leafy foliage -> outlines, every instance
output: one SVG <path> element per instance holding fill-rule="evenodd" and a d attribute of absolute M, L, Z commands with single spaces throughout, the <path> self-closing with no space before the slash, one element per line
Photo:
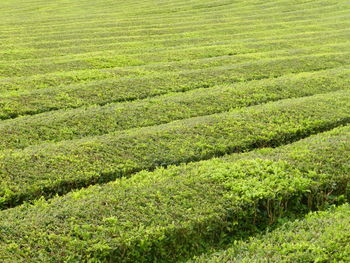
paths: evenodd
<path fill-rule="evenodd" d="M 250 262 L 348 262 L 350 259 L 350 235 L 349 231 L 350 219 L 350 205 L 346 204 L 339 207 L 330 209 L 325 212 L 319 212 L 308 215 L 305 219 L 287 223 L 281 227 L 269 233 L 252 238 L 244 242 L 234 242 L 231 248 L 224 251 L 214 253 L 211 255 L 204 255 L 195 259 L 191 262 Z"/>
<path fill-rule="evenodd" d="M 0 153 L 0 196 L 3 200 L 2 207 L 14 206 L 24 200 L 30 200 L 42 195 L 50 196 L 65 193 L 72 189 L 97 183 L 107 182 L 143 169 L 153 169 L 159 166 L 164 166 L 205 159 L 229 153 L 246 151 L 258 147 L 275 146 L 290 142 L 320 131 L 330 129 L 338 125 L 349 122 L 350 102 L 350 92 L 346 90 L 293 100 L 286 100 L 208 116 L 200 117 L 178 121 L 164 125 L 128 130 L 97 137 L 87 137 L 80 140 L 65 141 L 55 144 L 44 144 L 26 148 L 22 150 L 4 151 Z"/>
<path fill-rule="evenodd" d="M 256 248 L 260 256 L 267 251 L 256 243 L 265 238 L 272 251 L 279 251 L 270 256 L 273 261 L 290 261 L 292 257 L 300 261 L 329 261 L 333 254 L 337 261 L 347 261 L 348 247 L 342 245 L 347 239 L 347 232 L 339 233 L 342 229 L 338 212 L 346 213 L 344 209 L 334 210 L 334 230 L 324 228 L 326 235 L 318 240 L 313 227 L 307 235 L 301 236 L 291 230 L 304 228 L 304 223 L 287 224 L 285 228 L 262 237 L 260 233 L 313 210 L 318 210 L 349 201 L 349 125 L 350 118 L 349 61 L 349 0 L 190 0 L 112 0 L 0 0 L 0 262 L 172 262 L 191 259 L 196 254 L 207 252 L 197 260 L 231 260 L 236 248 L 211 256 L 210 251 L 224 248 L 233 241 L 244 260 L 259 260 L 250 253 Z M 275 239 L 279 232 L 289 232 L 290 241 Z M 317 239 L 318 248 L 304 242 Z M 256 239 L 245 240 L 259 233 Z M 333 234 L 334 239 L 324 242 Z"/>
<path fill-rule="evenodd" d="M 143 171 L 129 178 L 125 178 L 102 186 L 94 186 L 46 201 L 41 199 L 33 205 L 24 205 L 1 212 L 0 235 L 2 237 L 0 249 L 0 258 L 15 257 L 18 262 L 28 260 L 38 262 L 72 261 L 131 262 L 156 261 L 173 261 L 204 250 L 235 238 L 240 238 L 277 222 L 281 218 L 301 214 L 312 209 L 320 209 L 331 204 L 344 202 L 350 194 L 347 187 L 349 183 L 349 147 L 350 125 L 314 136 L 284 147 L 248 153 L 244 156 L 237 154 L 235 160 L 216 159 L 183 165 L 157 169 L 153 172 Z M 303 157 L 291 154 L 295 151 L 303 153 Z"/>

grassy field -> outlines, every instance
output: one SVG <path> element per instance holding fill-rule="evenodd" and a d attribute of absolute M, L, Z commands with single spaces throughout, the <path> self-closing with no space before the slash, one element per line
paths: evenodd
<path fill-rule="evenodd" d="M 350 209 L 350 2 L 346 0 L 173 0 L 75 0 L 0 0 L 0 262 L 91 262 L 350 262 Z"/>

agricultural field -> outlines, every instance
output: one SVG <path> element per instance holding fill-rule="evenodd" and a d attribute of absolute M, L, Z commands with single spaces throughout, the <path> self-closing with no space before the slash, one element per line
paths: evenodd
<path fill-rule="evenodd" d="M 0 0 L 0 263 L 103 262 L 180 262 L 184 263 L 225 262 L 350 262 L 350 2 L 345 0 L 51 0 Z"/>

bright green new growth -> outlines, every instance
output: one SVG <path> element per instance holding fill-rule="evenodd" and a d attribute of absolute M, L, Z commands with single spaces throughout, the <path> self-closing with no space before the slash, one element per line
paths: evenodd
<path fill-rule="evenodd" d="M 292 223 L 288 223 L 282 227 L 272 232 L 249 240 L 245 242 L 235 242 L 230 249 L 210 255 L 204 255 L 189 262 L 205 263 L 239 262 L 243 263 L 254 262 L 279 262 L 292 262 L 296 263 L 307 262 L 350 262 L 350 205 L 346 204 L 325 212 L 312 213 L 302 220 L 298 220 Z"/>
<path fill-rule="evenodd" d="M 127 130 L 102 136 L 84 138 L 80 140 L 65 141 L 55 144 L 44 144 L 19 150 L 7 151 L 0 152 L 0 195 L 3 207 L 13 206 L 25 200 L 30 200 L 42 195 L 51 196 L 57 193 L 64 193 L 72 189 L 96 183 L 107 182 L 143 169 L 153 169 L 159 166 L 164 166 L 205 159 L 229 153 L 246 151 L 257 147 L 274 146 L 290 142 L 318 132 L 332 128 L 349 122 L 350 102 L 350 92 L 346 90 L 297 99 L 281 101 L 213 115 L 173 122 L 165 125 Z"/>
<path fill-rule="evenodd" d="M 344 0 L 49 0 L 0 0 L 0 263 L 107 262 L 185 262 L 192 259 L 202 262 L 333 262 L 349 262 L 348 205 L 291 223 L 311 210 L 320 210 L 350 201 L 349 177 L 350 173 L 350 39 L 349 0 Z"/>
<path fill-rule="evenodd" d="M 61 111 L 57 111 L 0 122 L 0 149 L 21 148 L 49 141 L 57 141 L 81 138 L 86 136 L 101 135 L 116 131 L 139 127 L 157 125 L 175 120 L 212 114 L 262 103 L 288 98 L 300 97 L 344 89 L 348 89 L 350 85 L 350 68 L 346 67 L 339 68 L 316 72 L 288 75 L 277 78 L 249 82 L 233 85 L 218 86 L 208 89 L 197 89 L 193 91 L 172 94 L 133 102 L 109 104 L 101 107 L 97 106 Z"/>
<path fill-rule="evenodd" d="M 330 0 L 304 1 L 305 0 L 264 2 L 254 0 L 247 3 L 218 0 L 216 5 L 210 1 L 187 3 L 178 0 L 171 4 L 161 4 L 161 16 L 155 11 L 160 7 L 151 1 L 136 4 L 127 2 L 122 5 L 108 1 L 109 11 L 100 6 L 92 9 L 92 13 L 82 18 L 80 14 L 81 10 L 87 11 L 98 4 L 90 0 L 76 4 L 78 7 L 58 15 L 55 3 L 51 4 L 38 0 L 30 4 L 30 8 L 47 8 L 47 13 L 29 12 L 28 25 L 23 25 L 23 18 L 25 11 L 18 10 L 8 18 L 9 12 L 5 7 L 0 26 L 2 30 L 0 68 L 1 81 L 0 98 L 0 118 L 5 119 L 63 109 L 133 100 L 160 95 L 172 92 L 179 92 L 210 87 L 220 84 L 230 84 L 245 81 L 278 77 L 286 74 L 322 70 L 347 65 L 349 60 L 349 34 L 347 16 L 347 2 Z M 9 9 L 17 0 L 11 0 L 8 4 Z M 52 12 L 57 21 L 46 15 Z M 58 5 L 65 0 L 54 0 Z M 31 27 L 29 33 L 25 30 L 27 26 Z M 75 3 L 68 3 L 71 8 Z M 256 10 L 257 6 L 263 9 Z"/>
<path fill-rule="evenodd" d="M 326 54 L 290 57 L 284 58 L 266 59 L 234 65 L 231 65 L 230 61 L 226 61 L 226 65 L 215 66 L 207 69 L 200 69 L 192 70 L 176 73 L 170 73 L 166 72 L 152 76 L 138 77 L 132 78 L 128 77 L 92 82 L 70 86 L 55 88 L 39 89 L 12 94 L 5 95 L 0 97 L 0 119 L 5 119 L 17 117 L 23 115 L 30 115 L 59 109 L 70 108 L 76 108 L 95 104 L 104 105 L 109 103 L 134 100 L 174 92 L 181 92 L 201 88 L 208 88 L 220 84 L 231 84 L 231 83 L 277 77 L 289 73 L 297 73 L 307 71 L 313 71 L 339 67 L 347 64 L 350 58 L 350 53 L 343 53 Z"/>
<path fill-rule="evenodd" d="M 85 261 L 89 259 L 104 262 L 138 262 L 160 260 L 170 261 L 191 255 L 231 238 L 244 236 L 275 222 L 280 218 L 289 215 L 297 214 L 335 202 L 343 202 L 345 196 L 350 194 L 347 187 L 349 182 L 350 126 L 335 129 L 335 130 L 314 136 L 284 147 L 248 153 L 242 156 L 238 154 L 232 156 L 234 161 L 215 159 L 191 164 L 159 169 L 153 172 L 141 172 L 128 179 L 119 180 L 102 186 L 95 186 L 46 201 L 37 201 L 34 206 L 26 205 L 0 212 L 2 220 L 0 224 L 0 233 L 3 238 L 0 242 L 0 258 L 15 256 L 15 260 L 19 262 L 26 260 L 37 262 L 58 261 Z M 335 162 L 326 162 L 331 159 Z"/>

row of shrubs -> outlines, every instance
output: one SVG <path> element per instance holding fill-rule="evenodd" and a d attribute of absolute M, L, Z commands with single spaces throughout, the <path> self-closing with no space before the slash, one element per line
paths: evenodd
<path fill-rule="evenodd" d="M 23 148 L 33 145 L 51 141 L 52 142 L 81 138 L 87 136 L 101 135 L 117 131 L 139 127 L 158 125 L 180 119 L 208 115 L 254 105 L 282 99 L 307 96 L 350 88 L 350 67 L 341 67 L 339 68 L 307 73 L 292 74 L 276 78 L 219 86 L 207 89 L 198 89 L 191 91 L 166 95 L 132 102 L 107 104 L 108 105 L 49 112 L 0 122 L 0 150 L 15 148 Z"/>
<path fill-rule="evenodd" d="M 273 59 L 266 59 L 234 65 L 227 65 L 202 69 L 171 73 L 161 73 L 149 76 L 130 78 L 109 79 L 72 86 L 65 86 L 58 88 L 53 88 L 34 90 L 12 94 L 12 93 L 0 97 L 0 119 L 14 118 L 23 115 L 30 115 L 59 109 L 74 108 L 96 104 L 101 105 L 114 102 L 135 100 L 173 92 L 181 92 L 201 88 L 206 88 L 221 84 L 228 84 L 245 81 L 278 77 L 290 73 L 298 73 L 306 71 L 314 71 L 347 65 L 350 55 L 347 51 L 346 52 L 330 53 L 301 56 L 281 57 Z"/>
<path fill-rule="evenodd" d="M 222 14 L 229 14 L 224 21 L 218 21 L 210 17 L 201 17 L 196 20 L 193 16 L 190 22 L 183 15 L 180 19 L 176 17 L 168 17 L 161 22 L 158 17 L 152 24 L 132 25 L 126 25 L 130 20 L 123 22 L 124 26 L 120 26 L 121 22 L 116 26 L 115 21 L 106 21 L 106 17 L 98 19 L 94 24 L 90 19 L 88 25 L 84 23 L 80 25 L 72 23 L 66 25 L 62 31 L 58 24 L 42 28 L 42 24 L 36 24 L 34 30 L 28 33 L 24 32 L 20 36 L 12 34 L 16 29 L 4 31 L 2 45 L 7 52 L 1 53 L 3 60 L 42 58 L 63 54 L 72 55 L 76 53 L 106 51 L 115 50 L 114 54 L 154 51 L 156 47 L 158 52 L 163 48 L 172 48 L 182 44 L 182 48 L 195 45 L 200 41 L 204 43 L 212 42 L 219 40 L 237 40 L 237 37 L 260 39 L 267 36 L 279 37 L 288 34 L 308 31 L 313 33 L 326 28 L 326 24 L 341 24 L 337 18 L 346 13 L 344 7 L 345 1 L 339 1 L 333 6 L 325 6 L 322 1 L 305 3 L 291 3 L 293 8 L 302 7 L 302 11 L 296 10 L 285 13 L 280 12 L 281 8 L 289 7 L 289 3 L 274 4 L 268 14 L 266 8 L 260 12 L 256 10 L 256 5 L 250 7 L 247 13 L 252 16 L 244 16 L 244 20 L 239 21 L 232 15 L 238 11 L 231 4 L 229 9 L 219 11 Z M 244 11 L 240 9 L 239 16 L 243 15 Z M 22 40 L 14 45 L 13 40 Z M 317 24 L 311 23 L 318 19 Z M 152 23 L 149 17 L 147 22 Z"/>
<path fill-rule="evenodd" d="M 57 193 L 62 194 L 74 189 L 92 184 L 107 182 L 119 177 L 128 175 L 143 169 L 153 169 L 159 166 L 164 166 L 205 159 L 229 153 L 247 151 L 258 147 L 275 146 L 291 142 L 312 134 L 338 126 L 349 122 L 350 102 L 350 90 L 342 90 L 336 92 L 326 93 L 308 97 L 284 100 L 216 114 L 177 121 L 162 125 L 132 129 L 95 137 L 86 137 L 82 139 L 43 144 L 29 147 L 22 150 L 5 150 L 0 153 L 0 198 L 2 207 L 8 207 L 42 195 L 51 196 Z"/>
<path fill-rule="evenodd" d="M 276 149 L 271 148 L 204 161 L 165 168 L 159 168 L 152 172 L 143 171 L 130 178 L 123 178 L 107 184 L 94 186 L 48 200 L 38 200 L 33 205 L 27 204 L 0 212 L 0 260 L 18 262 L 174 262 L 224 245 L 233 240 L 244 238 L 288 218 L 301 215 L 313 209 L 321 209 L 331 204 L 340 204 L 349 199 L 350 139 L 350 125 L 334 129 Z M 254 246 L 248 246 L 247 254 L 253 252 Z M 282 249 L 279 256 L 283 257 L 286 250 Z M 243 254 L 245 243 L 240 244 Z M 221 256 L 229 258 L 231 253 Z"/>
<path fill-rule="evenodd" d="M 312 213 L 304 219 L 286 223 L 281 227 L 267 234 L 251 238 L 247 241 L 234 242 L 229 249 L 196 258 L 188 262 L 204 263 L 241 262 L 257 262 L 261 263 L 266 262 L 291 262 L 295 263 L 310 262 L 350 262 L 350 205 L 346 204 L 336 208 L 332 208 L 327 211 L 322 212 Z"/>
<path fill-rule="evenodd" d="M 133 69 L 124 70 L 121 68 L 110 68 L 116 66 L 115 63 L 123 63 L 127 66 L 144 65 L 151 63 L 191 60 L 194 59 L 201 59 L 229 55 L 237 56 L 249 53 L 266 52 L 276 50 L 295 51 L 309 45 L 313 46 L 322 44 L 325 45 L 335 43 L 335 40 L 341 43 L 348 39 L 348 33 L 340 25 L 340 29 L 335 29 L 327 31 L 323 30 L 319 32 L 307 32 L 290 34 L 265 38 L 254 43 L 242 41 L 235 39 L 209 43 L 202 46 L 197 44 L 192 46 L 189 44 L 185 46 L 160 50 L 153 48 L 148 52 L 133 45 L 127 55 L 123 47 L 123 55 L 118 55 L 114 53 L 118 51 L 103 50 L 105 51 L 72 54 L 62 58 L 55 56 L 46 58 L 40 57 L 40 61 L 48 63 L 52 60 L 61 63 L 67 60 L 65 67 L 65 71 L 61 71 L 44 74 L 37 74 L 29 76 L 30 72 L 26 72 L 27 77 L 15 77 L 2 79 L 1 88 L 0 93 L 39 89 L 82 83 L 116 77 L 134 76 L 138 76 L 144 73 L 139 67 Z M 94 69 L 74 70 L 67 71 L 68 63 L 68 59 L 75 60 L 75 63 L 79 64 L 79 60 L 83 65 L 90 64 L 97 68 Z M 10 72 L 19 72 L 6 66 L 6 70 Z M 85 57 L 89 58 L 86 62 L 80 61 Z M 38 66 L 29 68 L 38 70 Z M 45 67 L 46 65 L 42 63 L 41 66 Z M 73 51 L 77 46 L 72 47 Z M 106 68 L 101 70 L 102 66 Z M 134 54 L 137 50 L 139 53 Z M 108 48 L 112 48 L 109 44 Z"/>
<path fill-rule="evenodd" d="M 47 74 L 55 74 L 64 71 L 79 71 L 88 72 L 95 69 L 112 69 L 110 73 L 118 74 L 126 71 L 131 75 L 143 75 L 140 73 L 150 73 L 153 71 L 162 71 L 167 69 L 168 67 L 175 71 L 181 70 L 181 64 L 186 69 L 194 69 L 205 64 L 207 66 L 214 62 L 217 64 L 226 62 L 222 59 L 233 52 L 236 52 L 237 46 L 243 44 L 240 42 L 236 43 L 231 41 L 230 50 L 228 51 L 228 43 L 223 51 L 214 53 L 209 51 L 219 47 L 214 44 L 204 48 L 193 43 L 186 45 L 187 50 L 170 50 L 159 52 L 154 51 L 137 53 L 130 48 L 135 46 L 135 43 L 130 43 L 129 50 L 130 54 L 126 53 L 120 54 L 120 51 L 111 51 L 100 54 L 96 54 L 92 53 L 72 55 L 61 57 L 52 57 L 30 60 L 21 60 L 3 61 L 0 66 L 0 72 L 3 76 L 8 78 L 38 75 Z M 319 38 L 314 37 L 313 39 L 308 38 L 304 39 L 289 40 L 283 49 L 283 44 L 277 49 L 272 49 L 271 40 L 260 41 L 262 46 L 260 49 L 254 52 L 252 49 L 244 48 L 226 59 L 233 59 L 236 64 L 257 59 L 264 59 L 291 55 L 295 52 L 321 53 L 328 50 L 330 46 L 339 45 L 341 50 L 346 43 L 347 37 L 343 29 L 344 25 L 332 30 L 330 35 L 326 37 L 319 34 Z M 60 41 L 56 45 L 71 45 L 71 43 L 67 43 Z M 324 22 L 324 26 L 332 23 L 332 21 Z M 204 59 L 204 63 L 197 63 Z M 89 74 L 93 77 L 93 70 Z M 154 44 L 160 40 L 151 42 Z M 164 63 L 167 67 L 161 67 Z M 301 28 L 306 29 L 304 24 Z M 230 43 L 230 39 L 225 41 Z M 272 32 L 278 32 L 278 29 Z M 174 56 L 170 56 L 173 52 Z M 124 67 L 124 71 L 120 67 Z"/>

